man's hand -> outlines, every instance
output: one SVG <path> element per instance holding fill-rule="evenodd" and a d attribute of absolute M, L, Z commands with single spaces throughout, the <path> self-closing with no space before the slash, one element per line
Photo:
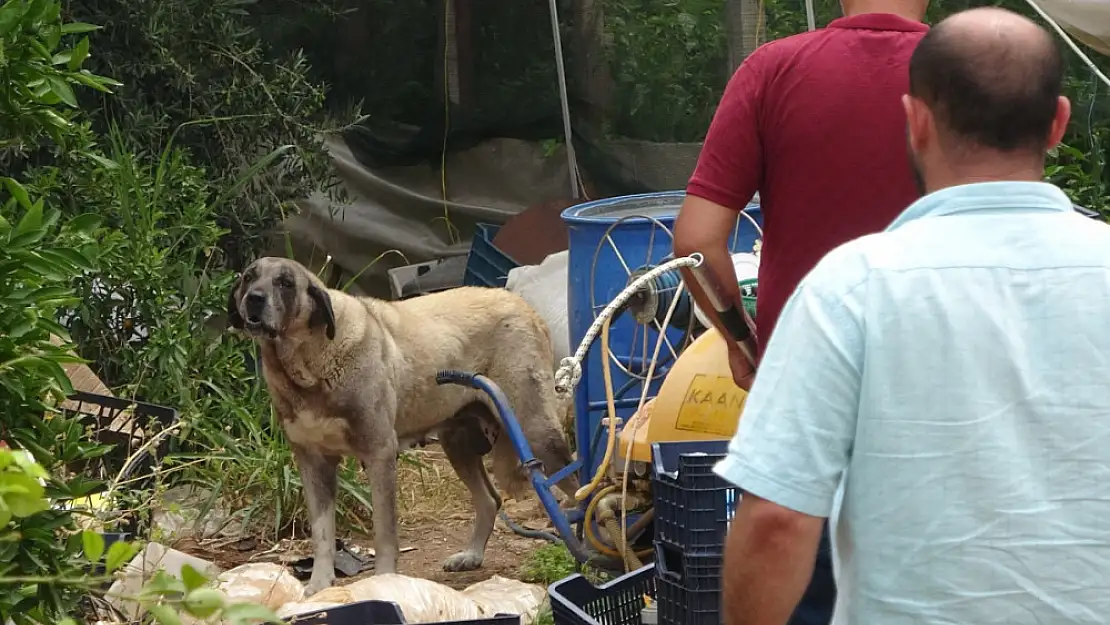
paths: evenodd
<path fill-rule="evenodd" d="M 729 531 L 723 567 L 724 581 L 723 595 L 724 625 L 785 625 L 800 601 L 812 576 L 824 522 L 823 518 L 811 516 L 785 508 L 745 492 Z"/>
<path fill-rule="evenodd" d="M 734 382 L 737 386 L 745 391 L 750 391 L 755 375 L 755 370 L 744 354 L 739 345 L 730 340 L 726 339 L 728 342 L 728 355 L 730 368 Z"/>

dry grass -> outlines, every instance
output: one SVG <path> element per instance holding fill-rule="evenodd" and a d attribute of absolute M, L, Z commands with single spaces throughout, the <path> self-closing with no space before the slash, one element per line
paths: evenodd
<path fill-rule="evenodd" d="M 457 477 L 443 452 L 436 446 L 409 452 L 416 462 L 401 461 L 398 465 L 398 519 L 401 524 L 426 523 L 429 519 L 444 518 L 456 514 L 469 511 L 470 497 L 465 487 Z"/>

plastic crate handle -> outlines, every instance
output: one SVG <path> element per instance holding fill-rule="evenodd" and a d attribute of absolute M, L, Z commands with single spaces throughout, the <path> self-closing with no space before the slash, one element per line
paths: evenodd
<path fill-rule="evenodd" d="M 685 571 L 681 570 L 681 553 L 676 547 L 657 541 L 655 545 L 656 557 L 656 568 L 657 576 L 663 579 L 679 584 L 683 583 L 685 576 Z M 668 555 L 678 554 L 678 558 L 673 558 L 680 563 L 679 567 L 680 571 L 674 571 L 668 565 Z"/>

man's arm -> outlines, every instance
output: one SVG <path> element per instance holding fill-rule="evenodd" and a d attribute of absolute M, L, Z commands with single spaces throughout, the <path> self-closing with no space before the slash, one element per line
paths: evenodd
<path fill-rule="evenodd" d="M 848 244 L 825 257 L 790 297 L 767 349 L 728 455 L 716 468 L 716 472 L 745 492 L 731 527 L 725 559 L 724 593 L 727 625 L 784 625 L 796 606 L 810 578 L 824 519 L 830 515 L 835 495 L 850 459 L 859 408 L 864 339 L 863 318 L 866 273 Z"/>
<path fill-rule="evenodd" d="M 737 278 L 728 245 L 737 217 L 735 210 L 694 195 L 687 195 L 684 201 L 675 225 L 674 236 L 674 252 L 676 256 L 688 256 L 696 252 L 703 254 L 705 264 L 704 268 L 724 301 L 733 303 L 737 310 L 742 310 L 742 302 Z M 686 286 L 701 310 L 705 312 L 715 328 L 727 339 L 731 334 L 719 318 L 710 301 L 689 269 L 683 268 L 681 272 Z M 755 370 L 740 366 L 743 356 L 739 352 L 739 347 L 733 340 L 726 340 L 734 381 L 741 389 L 750 389 Z"/>
<path fill-rule="evenodd" d="M 761 625 L 786 623 L 798 604 L 811 578 L 824 522 L 823 518 L 802 514 L 750 494 L 745 494 L 730 528 L 725 551 L 723 604 L 726 625 Z"/>
<path fill-rule="evenodd" d="M 695 171 L 687 187 L 687 195 L 679 213 L 674 230 L 674 253 L 680 257 L 699 252 L 706 258 L 708 276 L 719 288 L 721 297 L 741 310 L 742 304 L 728 245 L 735 227 L 738 211 L 743 209 L 759 188 L 763 169 L 762 146 L 758 129 L 767 53 L 762 49 L 750 55 L 734 74 L 726 88 L 704 141 Z M 693 298 L 723 336 L 729 336 L 706 296 L 685 268 L 682 273 Z M 750 386 L 751 379 L 743 380 L 734 368 L 734 379 L 745 389 Z M 737 345 L 728 340 L 732 360 L 739 357 Z"/>

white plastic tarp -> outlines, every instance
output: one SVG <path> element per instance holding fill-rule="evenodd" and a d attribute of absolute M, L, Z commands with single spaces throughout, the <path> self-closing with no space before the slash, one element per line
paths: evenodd
<path fill-rule="evenodd" d="M 1038 6 L 1078 41 L 1105 55 L 1110 55 L 1110 0 L 1034 0 Z"/>

